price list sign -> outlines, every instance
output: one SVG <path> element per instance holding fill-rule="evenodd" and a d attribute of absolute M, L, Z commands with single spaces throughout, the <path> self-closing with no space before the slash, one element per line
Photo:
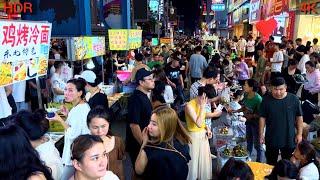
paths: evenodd
<path fill-rule="evenodd" d="M 109 40 L 109 49 L 112 50 L 127 50 L 128 38 L 128 30 L 108 30 Z"/>

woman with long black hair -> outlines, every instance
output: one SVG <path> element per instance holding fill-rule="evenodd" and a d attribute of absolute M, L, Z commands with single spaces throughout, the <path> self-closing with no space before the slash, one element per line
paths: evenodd
<path fill-rule="evenodd" d="M 44 165 L 41 161 L 37 152 L 32 146 L 24 130 L 16 125 L 7 125 L 3 121 L 0 125 L 0 142 L 0 179 L 11 180 L 35 180 L 33 179 L 42 180 L 53 180 L 50 169 Z"/>

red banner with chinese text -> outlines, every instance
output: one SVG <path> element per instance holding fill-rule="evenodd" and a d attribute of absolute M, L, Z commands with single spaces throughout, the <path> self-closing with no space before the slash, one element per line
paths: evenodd
<path fill-rule="evenodd" d="M 287 29 L 286 31 L 287 35 L 286 35 L 288 39 L 293 39 L 294 34 L 295 22 L 295 13 L 294 11 L 290 11 L 289 14 L 289 19 Z"/>

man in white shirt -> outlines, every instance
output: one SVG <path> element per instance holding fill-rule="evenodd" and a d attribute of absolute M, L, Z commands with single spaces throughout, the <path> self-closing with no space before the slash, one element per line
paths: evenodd
<path fill-rule="evenodd" d="M 242 57 L 245 57 L 245 54 L 247 42 L 246 41 L 243 37 L 244 36 L 240 36 L 240 38 L 237 44 L 238 50 L 238 55 Z"/>
<path fill-rule="evenodd" d="M 252 36 L 249 36 L 248 42 L 247 42 L 246 46 L 247 50 L 246 57 L 248 57 L 252 58 L 254 56 L 255 46 L 255 41 L 254 41 Z"/>
<path fill-rule="evenodd" d="M 306 70 L 305 63 L 309 61 L 310 61 L 310 55 L 313 51 L 312 47 L 305 47 L 304 54 L 300 60 L 298 64 L 297 69 L 299 69 L 301 72 L 301 74 L 306 74 Z"/>
<path fill-rule="evenodd" d="M 273 58 L 270 59 L 271 65 L 271 79 L 272 79 L 281 75 L 281 71 L 284 59 L 283 53 L 279 48 L 279 44 L 275 44 L 275 51 L 273 55 Z"/>

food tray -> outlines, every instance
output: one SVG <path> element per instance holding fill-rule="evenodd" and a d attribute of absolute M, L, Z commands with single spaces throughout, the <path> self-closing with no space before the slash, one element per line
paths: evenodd
<path fill-rule="evenodd" d="M 214 127 L 214 132 L 216 136 L 217 139 L 222 139 L 220 138 L 225 139 L 232 139 L 234 135 L 233 130 L 230 126 L 228 129 L 228 134 L 222 134 L 218 131 L 222 128 L 224 128 L 224 126 L 219 126 L 215 128 Z"/>
<path fill-rule="evenodd" d="M 228 159 L 232 157 L 238 160 L 241 160 L 246 162 L 249 158 L 249 152 L 247 151 L 246 150 L 247 154 L 246 156 L 240 156 L 242 157 L 236 156 L 230 156 L 226 155 L 223 153 L 224 149 L 228 147 L 228 148 L 232 150 L 235 146 L 231 145 L 226 145 L 218 149 L 219 154 L 220 152 L 221 157 L 226 158 Z M 246 148 L 245 146 L 242 147 Z"/>

